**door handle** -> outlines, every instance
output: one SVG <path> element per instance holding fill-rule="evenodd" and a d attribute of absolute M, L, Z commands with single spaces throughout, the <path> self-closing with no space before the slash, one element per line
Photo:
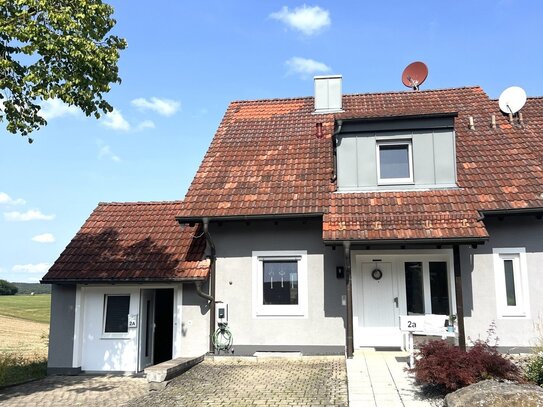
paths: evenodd
<path fill-rule="evenodd" d="M 395 297 L 393 301 L 394 301 L 396 307 L 397 307 L 398 309 L 399 305 L 398 297 Z"/>

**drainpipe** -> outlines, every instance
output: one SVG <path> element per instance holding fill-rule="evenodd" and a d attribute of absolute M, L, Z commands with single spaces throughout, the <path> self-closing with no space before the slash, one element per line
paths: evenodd
<path fill-rule="evenodd" d="M 209 352 L 214 353 L 214 347 L 212 339 L 215 329 L 215 274 L 216 252 L 215 246 L 209 233 L 209 218 L 202 218 L 203 227 L 203 231 L 206 241 L 210 248 L 210 263 L 209 286 L 210 293 L 208 295 L 202 291 L 202 281 L 195 282 L 196 291 L 199 296 L 209 301 L 210 317 Z"/>
<path fill-rule="evenodd" d="M 333 166 L 331 182 L 336 182 L 337 178 L 337 136 L 341 131 L 343 123 L 343 121 L 338 119 L 337 124 L 337 128 L 334 132 L 332 138 L 333 147 L 332 150 L 332 156 Z"/>
<path fill-rule="evenodd" d="M 343 241 L 344 251 L 344 256 L 345 271 L 347 304 L 346 305 L 347 309 L 346 334 L 346 341 L 347 357 L 352 359 L 354 351 L 353 330 L 353 321 L 352 298 L 352 289 L 351 266 L 351 254 L 350 250 L 351 242 L 347 241 Z"/>

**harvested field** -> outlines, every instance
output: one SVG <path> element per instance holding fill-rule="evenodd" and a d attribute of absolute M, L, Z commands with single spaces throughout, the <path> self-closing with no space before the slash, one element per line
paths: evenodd
<path fill-rule="evenodd" d="M 27 356 L 47 357 L 47 339 L 49 332 L 49 324 L 34 322 L 0 315 L 0 352 L 16 353 Z"/>

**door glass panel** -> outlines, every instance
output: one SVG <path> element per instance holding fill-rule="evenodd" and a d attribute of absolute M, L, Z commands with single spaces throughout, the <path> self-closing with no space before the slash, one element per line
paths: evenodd
<path fill-rule="evenodd" d="M 507 306 L 516 306 L 515 284 L 514 277 L 514 273 L 513 260 L 509 259 L 505 259 L 504 262 L 505 280 L 506 288 L 506 292 Z"/>
<path fill-rule="evenodd" d="M 413 314 L 424 314 L 424 298 L 423 277 L 422 262 L 405 262 L 405 269 L 406 292 L 407 306 L 407 311 L 408 315 Z"/>
<path fill-rule="evenodd" d="M 447 275 L 447 262 L 429 262 L 430 286 L 431 298 L 432 314 L 448 315 L 450 314 L 449 301 L 448 280 Z"/>

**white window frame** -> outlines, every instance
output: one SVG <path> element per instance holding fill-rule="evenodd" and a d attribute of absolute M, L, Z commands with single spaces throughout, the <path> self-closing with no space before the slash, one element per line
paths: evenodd
<path fill-rule="evenodd" d="M 516 319 L 521 318 L 530 318 L 529 309 L 529 300 L 526 252 L 525 248 L 493 248 L 494 269 L 496 292 L 497 316 L 502 319 L 512 318 Z M 516 306 L 511 306 L 507 305 L 504 260 L 513 260 L 513 272 L 515 287 L 515 292 Z"/>
<path fill-rule="evenodd" d="M 284 318 L 307 318 L 308 289 L 307 251 L 252 251 L 252 280 L 253 318 Z M 288 261 L 296 260 L 298 263 L 298 304 L 286 305 L 272 305 L 263 303 L 263 261 Z"/>
<path fill-rule="evenodd" d="M 414 184 L 413 164 L 412 143 L 412 139 L 401 139 L 395 140 L 385 139 L 381 139 L 376 141 L 376 157 L 377 171 L 378 185 L 388 185 L 409 184 Z M 381 178 L 380 155 L 380 146 L 389 146 L 391 145 L 402 145 L 400 146 L 408 145 L 408 158 L 409 172 L 410 176 L 405 178 Z"/>
<path fill-rule="evenodd" d="M 130 312 L 130 308 L 132 297 L 131 299 L 131 294 L 127 293 L 105 293 L 104 297 L 102 329 L 102 338 L 108 339 L 111 338 L 130 338 L 130 329 L 127 325 L 127 332 L 105 332 L 106 322 L 107 306 L 109 297 L 120 296 L 125 296 L 129 297 L 129 314 Z M 127 320 L 129 315 L 127 314 Z"/>

